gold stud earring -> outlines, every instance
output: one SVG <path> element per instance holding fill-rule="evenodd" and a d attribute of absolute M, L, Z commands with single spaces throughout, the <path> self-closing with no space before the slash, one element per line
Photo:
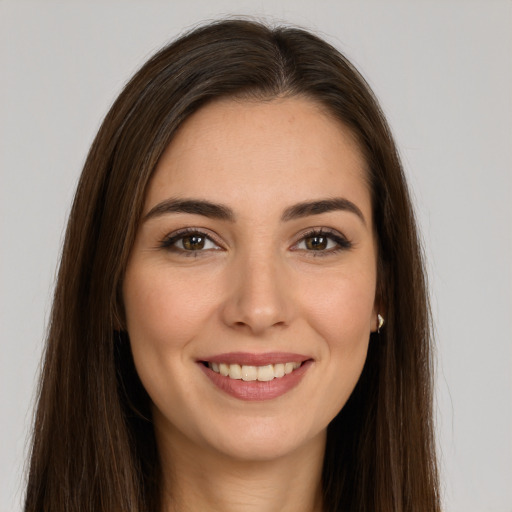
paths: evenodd
<path fill-rule="evenodd" d="M 378 315 L 378 322 L 377 333 L 380 333 L 380 331 L 383 326 L 385 322 L 384 318 L 379 314 Z"/>

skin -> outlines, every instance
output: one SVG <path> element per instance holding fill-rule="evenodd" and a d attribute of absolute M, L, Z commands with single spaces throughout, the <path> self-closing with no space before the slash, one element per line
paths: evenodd
<path fill-rule="evenodd" d="M 376 283 L 376 247 L 364 160 L 350 132 L 308 99 L 295 97 L 268 101 L 222 100 L 209 104 L 188 118 L 164 153 L 149 184 L 142 221 L 126 271 L 123 290 L 127 326 L 137 371 L 153 402 L 154 423 L 164 471 L 166 510 L 308 511 L 321 510 L 321 470 L 328 424 L 347 401 L 363 369 L 371 331 L 377 328 Z M 197 361 L 213 355 L 240 351 L 258 354 L 277 351 L 305 354 L 312 362 L 297 386 L 275 399 L 259 401 L 239 400 L 218 389 L 205 375 Z M 230 208 L 235 219 L 227 220 L 196 213 L 172 212 L 154 214 L 154 207 L 171 198 L 206 200 Z M 339 209 L 283 220 L 283 212 L 298 203 L 336 198 L 348 200 L 361 212 Z M 183 228 L 197 229 L 210 238 L 200 251 L 187 251 L 184 244 L 191 239 L 175 239 L 171 247 L 162 247 L 162 242 Z M 335 240 L 321 238 L 330 232 L 348 241 L 348 246 L 341 248 Z M 320 248 L 312 249 L 311 227 L 320 232 Z M 166 497 L 167 490 L 177 505 L 174 509 Z"/>

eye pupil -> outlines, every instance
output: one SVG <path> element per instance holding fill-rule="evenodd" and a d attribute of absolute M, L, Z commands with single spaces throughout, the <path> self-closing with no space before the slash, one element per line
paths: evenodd
<path fill-rule="evenodd" d="M 205 237 L 200 235 L 190 235 L 183 237 L 182 241 L 184 249 L 192 251 L 200 250 L 204 248 L 205 242 Z"/>
<path fill-rule="evenodd" d="M 326 236 L 313 236 L 312 237 L 308 237 L 305 242 L 306 242 L 306 247 L 310 250 L 321 250 L 326 249 L 328 241 Z"/>

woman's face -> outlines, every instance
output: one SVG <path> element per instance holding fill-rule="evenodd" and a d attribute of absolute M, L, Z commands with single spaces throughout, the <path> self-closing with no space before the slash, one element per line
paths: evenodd
<path fill-rule="evenodd" d="M 376 329 L 376 251 L 369 189 L 365 177 L 365 162 L 350 132 L 337 121 L 324 114 L 314 102 L 299 97 L 266 102 L 223 100 L 205 106 L 186 121 L 164 153 L 149 184 L 143 216 L 125 275 L 123 292 L 127 326 L 138 374 L 153 403 L 154 421 L 158 438 L 242 459 L 264 460 L 282 456 L 310 443 L 323 442 L 327 425 L 345 404 L 359 377 L 366 358 L 370 332 Z"/>

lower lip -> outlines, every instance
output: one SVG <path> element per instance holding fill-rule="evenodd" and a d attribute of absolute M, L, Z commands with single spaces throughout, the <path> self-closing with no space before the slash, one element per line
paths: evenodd
<path fill-rule="evenodd" d="M 298 385 L 313 362 L 309 360 L 303 363 L 299 368 L 288 374 L 280 378 L 275 378 L 270 381 L 245 381 L 222 376 L 200 362 L 199 365 L 211 382 L 221 390 L 231 396 L 238 399 L 248 401 L 263 401 L 273 399 L 283 395 Z"/>

